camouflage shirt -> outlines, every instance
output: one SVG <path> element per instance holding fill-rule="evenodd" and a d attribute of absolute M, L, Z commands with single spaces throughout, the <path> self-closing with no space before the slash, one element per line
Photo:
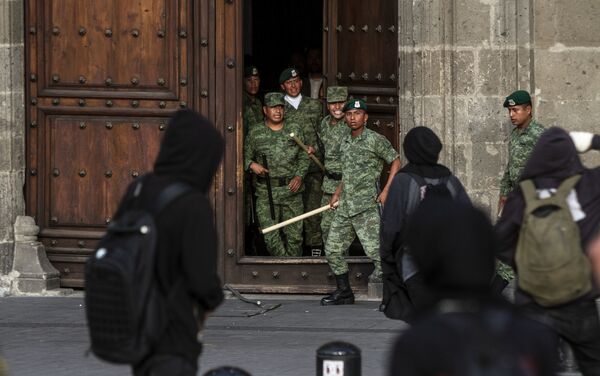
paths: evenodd
<path fill-rule="evenodd" d="M 526 128 L 522 129 L 515 127 L 510 134 L 508 141 L 508 161 L 505 172 L 501 181 L 500 188 L 500 196 L 507 196 L 518 183 L 520 175 L 538 139 L 544 131 L 544 127 L 533 119 Z"/>
<path fill-rule="evenodd" d="M 324 165 L 327 171 L 334 173 L 342 173 L 342 158 L 341 146 L 343 138 L 350 134 L 350 129 L 342 118 L 334 125 L 331 124 L 331 115 L 328 115 L 321 121 L 318 133 L 319 138 L 323 147 L 324 161 Z M 331 194 L 334 193 L 340 182 L 325 176 L 323 182 L 322 188 L 323 192 Z"/>
<path fill-rule="evenodd" d="M 243 114 L 244 134 L 247 134 L 251 126 L 257 123 L 263 123 L 264 118 L 261 100 L 256 97 L 251 97 L 248 93 L 244 91 L 243 96 Z"/>
<path fill-rule="evenodd" d="M 376 183 L 379 179 L 385 163 L 390 163 L 400 156 L 385 137 L 365 127 L 361 135 L 353 138 L 350 133 L 343 139 L 341 147 L 342 153 L 342 177 L 343 187 L 339 209 L 349 216 L 354 216 L 377 205 L 376 201 L 377 195 Z"/>
<path fill-rule="evenodd" d="M 250 129 L 244 144 L 244 168 L 249 171 L 249 166 L 253 162 L 263 165 L 262 154 L 267 157 L 268 166 L 270 178 L 286 178 L 290 179 L 296 176 L 304 177 L 307 172 L 309 163 L 308 155 L 301 149 L 297 145 L 294 140 L 289 137 L 289 134 L 293 132 L 302 140 L 304 140 L 302 131 L 298 125 L 291 123 L 285 122 L 283 128 L 278 131 L 272 131 L 263 121 L 262 126 L 255 126 Z M 273 198 L 278 199 L 285 198 L 292 194 L 286 186 L 277 187 L 273 186 Z M 253 179 L 258 194 L 266 193 L 266 184 L 262 184 Z"/>
<path fill-rule="evenodd" d="M 321 121 L 322 111 L 322 104 L 317 100 L 303 96 L 297 110 L 289 103 L 285 100 L 285 117 L 286 121 L 300 125 L 303 131 L 305 138 L 304 143 L 313 147 L 316 151 L 315 154 L 322 162 L 323 158 L 322 152 L 319 147 L 318 142 L 317 130 Z M 309 173 L 310 172 L 320 171 L 319 167 L 312 161 L 310 161 Z"/>

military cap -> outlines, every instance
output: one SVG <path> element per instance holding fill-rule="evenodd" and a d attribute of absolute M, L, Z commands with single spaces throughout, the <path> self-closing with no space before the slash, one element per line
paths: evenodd
<path fill-rule="evenodd" d="M 279 105 L 283 106 L 285 104 L 284 99 L 284 94 L 279 92 L 270 92 L 265 95 L 264 102 L 265 106 L 270 107 L 279 106 Z"/>
<path fill-rule="evenodd" d="M 348 95 L 348 91 L 347 87 L 335 86 L 331 86 L 327 88 L 327 96 L 326 98 L 328 103 L 341 102 L 346 102 Z"/>
<path fill-rule="evenodd" d="M 252 66 L 246 66 L 244 70 L 244 78 L 250 77 L 251 76 L 259 76 L 259 72 L 256 66 L 250 65 Z"/>
<path fill-rule="evenodd" d="M 348 101 L 345 103 L 343 110 L 345 112 L 349 110 L 356 109 L 361 109 L 365 111 L 367 111 L 367 106 L 365 102 L 361 99 L 352 99 Z"/>
<path fill-rule="evenodd" d="M 300 76 L 299 75 L 298 70 L 295 68 L 287 68 L 280 74 L 279 79 L 279 83 L 282 84 L 286 81 L 292 78 Z"/>
<path fill-rule="evenodd" d="M 507 107 L 524 104 L 531 104 L 531 99 L 530 95 L 527 91 L 523 90 L 518 90 L 507 96 L 504 102 L 503 107 Z"/>

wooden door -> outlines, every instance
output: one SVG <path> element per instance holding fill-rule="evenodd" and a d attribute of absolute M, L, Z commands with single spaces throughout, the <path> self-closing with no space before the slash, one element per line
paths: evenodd
<path fill-rule="evenodd" d="M 191 23 L 192 17 L 207 9 L 207 1 L 194 2 L 185 0 L 141 0 L 134 2 L 112 0 L 92 1 L 64 0 L 27 0 L 26 5 L 26 70 L 28 79 L 27 92 L 27 174 L 26 185 L 27 213 L 35 218 L 41 229 L 40 238 L 45 245 L 50 260 L 61 273 L 61 285 L 69 287 L 83 286 L 82 266 L 109 222 L 126 187 L 136 177 L 151 170 L 168 117 L 177 109 L 190 106 L 211 113 L 206 99 L 209 89 L 208 52 L 194 52 L 194 42 L 202 32 L 202 26 Z M 208 88 L 203 91 L 192 91 L 193 87 Z"/>
<path fill-rule="evenodd" d="M 325 70 L 329 85 L 337 84 L 348 86 L 350 95 L 365 99 L 369 105 L 369 126 L 389 138 L 394 146 L 398 146 L 397 104 L 397 7 L 396 0 L 359 1 L 355 0 L 324 0 L 323 39 L 326 58 Z M 234 188 L 224 189 L 224 216 L 221 220 L 221 228 L 224 232 L 224 256 L 223 260 L 225 281 L 234 287 L 247 292 L 308 293 L 322 293 L 330 291 L 335 282 L 324 257 L 283 258 L 246 256 L 244 251 L 243 192 L 242 150 L 243 144 L 241 113 L 242 71 L 236 67 L 225 73 L 224 87 L 237 93 L 236 101 L 228 99 L 223 104 L 225 123 L 237 121 L 237 145 L 228 142 L 225 165 L 225 184 L 235 177 L 232 168 L 236 168 Z M 223 6 L 227 9 L 217 29 L 223 32 L 225 56 L 237 61 L 242 61 L 242 1 L 232 1 Z M 349 261 L 352 286 L 359 292 L 366 292 L 367 278 L 374 267 L 367 257 L 351 257 Z"/>

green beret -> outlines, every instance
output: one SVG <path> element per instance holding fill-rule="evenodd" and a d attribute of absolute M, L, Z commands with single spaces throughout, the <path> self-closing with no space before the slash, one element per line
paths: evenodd
<path fill-rule="evenodd" d="M 356 109 L 361 109 L 365 111 L 367 111 L 367 106 L 365 102 L 361 99 L 352 99 L 348 101 L 345 103 L 343 110 L 345 112 L 349 110 Z"/>
<path fill-rule="evenodd" d="M 503 107 L 507 107 L 524 104 L 531 104 L 531 99 L 530 95 L 527 91 L 523 90 L 518 90 L 507 96 L 504 102 Z"/>
<path fill-rule="evenodd" d="M 284 101 L 284 94 L 279 92 L 270 92 L 265 95 L 264 101 L 264 105 L 268 107 L 283 106 L 284 106 L 285 102 Z"/>
<path fill-rule="evenodd" d="M 327 103 L 342 102 L 346 102 L 348 95 L 348 91 L 347 87 L 335 86 L 331 86 L 327 88 L 326 97 Z"/>
<path fill-rule="evenodd" d="M 252 76 L 259 76 L 259 72 L 256 66 L 246 66 L 244 70 L 244 78 L 246 78 Z"/>
<path fill-rule="evenodd" d="M 279 83 L 282 84 L 286 81 L 292 78 L 300 76 L 299 75 L 298 70 L 295 68 L 287 68 L 280 74 L 279 79 Z"/>

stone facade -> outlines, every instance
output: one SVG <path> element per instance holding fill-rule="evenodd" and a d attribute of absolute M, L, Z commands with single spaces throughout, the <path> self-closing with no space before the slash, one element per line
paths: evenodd
<path fill-rule="evenodd" d="M 507 161 L 506 139 L 512 127 L 502 103 L 505 96 L 517 89 L 529 90 L 534 96 L 534 115 L 545 126 L 559 125 L 570 130 L 600 131 L 596 119 L 600 112 L 600 25 L 597 20 L 600 15 L 600 3 L 596 0 L 569 2 L 557 0 L 423 0 L 399 2 L 399 38 L 400 116 L 403 134 L 416 124 L 434 128 L 445 142 L 443 161 L 456 172 L 476 202 L 489 210 L 490 214 L 496 212 L 500 179 Z M 586 156 L 586 162 L 597 165 L 600 158 L 592 153 Z"/>
<path fill-rule="evenodd" d="M 511 127 L 502 104 L 504 96 L 516 89 L 526 89 L 533 93 L 535 117 L 544 125 L 559 125 L 568 129 L 600 132 L 596 124 L 600 114 L 600 22 L 600 2 L 593 0 L 564 1 L 555 0 L 413 0 L 398 2 L 399 16 L 399 73 L 400 97 L 399 112 L 403 135 L 416 124 L 434 128 L 445 142 L 443 161 L 457 173 L 474 199 L 492 214 L 496 209 L 500 178 L 507 160 L 506 139 Z M 23 186 L 25 169 L 24 146 L 24 89 L 23 0 L 0 0 L 0 295 L 7 279 L 2 277 L 12 270 L 14 246 L 13 224 L 17 216 L 24 214 Z M 586 163 L 597 165 L 600 161 L 598 153 L 586 155 Z"/>

